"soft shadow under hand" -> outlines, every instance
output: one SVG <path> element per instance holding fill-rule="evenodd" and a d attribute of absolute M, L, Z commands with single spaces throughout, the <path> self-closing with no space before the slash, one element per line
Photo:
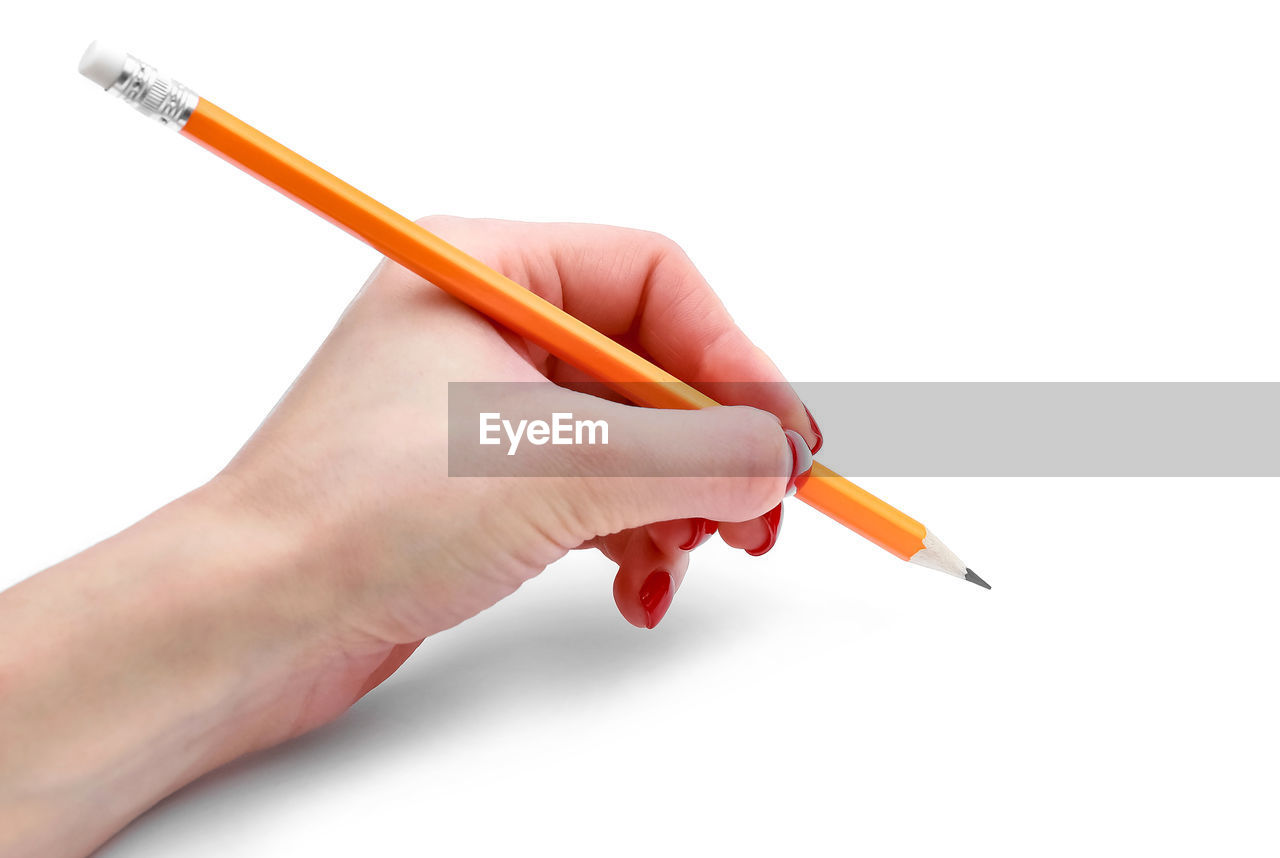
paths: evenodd
<path fill-rule="evenodd" d="M 634 629 L 615 613 L 607 596 L 602 600 L 597 586 L 563 587 L 559 582 L 551 599 L 544 593 L 520 593 L 457 628 L 428 639 L 399 671 L 335 722 L 292 741 L 232 763 L 204 777 L 157 805 L 103 848 L 100 856 L 122 853 L 153 837 L 192 836 L 194 827 L 246 822 L 245 816 L 270 808 L 273 796 L 282 787 L 315 779 L 342 779 L 350 768 L 365 768 L 387 754 L 419 753 L 426 761 L 442 741 L 455 746 L 471 735 L 480 744 L 509 719 L 538 706 L 574 706 L 645 681 L 649 673 L 670 669 L 675 659 L 683 661 L 734 636 L 733 609 L 717 610 L 692 598 L 677 607 L 657 631 Z"/>

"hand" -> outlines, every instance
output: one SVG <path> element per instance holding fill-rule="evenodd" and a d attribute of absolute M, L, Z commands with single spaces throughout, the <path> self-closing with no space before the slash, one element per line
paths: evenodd
<path fill-rule="evenodd" d="M 661 618 L 687 570 L 689 552 L 717 523 L 726 543 L 756 554 L 773 546 L 784 495 L 821 440 L 805 409 L 766 357 L 748 341 L 678 247 L 651 233 L 600 227 L 431 218 L 428 228 L 724 403 L 743 406 L 679 412 L 640 408 L 578 392 L 588 379 L 392 263 L 380 265 L 296 383 L 234 460 L 211 482 L 104 542 L 0 594 L 0 737 L 22 736 L 22 742 L 0 742 L 0 855 L 83 855 L 166 794 L 234 757 L 283 741 L 334 718 L 394 671 L 423 639 L 490 606 L 572 548 L 596 547 L 617 564 L 614 600 L 630 623 L 651 629 Z M 449 477 L 450 455 L 477 456 L 480 450 L 449 450 L 449 382 L 535 382 L 503 395 L 500 410 L 562 412 L 609 422 L 610 444 L 602 447 L 539 447 L 537 457 L 512 457 L 510 472 L 498 477 Z"/>
<path fill-rule="evenodd" d="M 496 325 L 390 261 L 381 264 L 287 396 L 218 481 L 247 505 L 298 533 L 318 559 L 299 576 L 297 590 L 318 593 L 322 651 L 345 654 L 343 670 L 326 657 L 325 692 L 312 697 L 340 709 L 390 675 L 423 639 L 489 607 L 574 547 L 594 546 L 618 565 L 613 594 L 624 617 L 636 626 L 653 627 L 664 614 L 688 567 L 689 552 L 717 526 L 726 543 L 756 554 L 772 546 L 798 445 L 802 472 L 821 439 L 801 402 L 766 356 L 745 337 L 684 253 L 673 242 L 653 233 L 588 225 L 545 225 L 437 217 L 422 221 L 428 229 L 722 402 L 757 406 L 692 412 L 639 409 L 572 392 L 591 378 Z M 606 448 L 544 447 L 560 477 L 449 478 L 447 453 L 448 381 L 544 381 L 537 400 L 544 414 L 560 411 L 608 419 L 614 441 Z M 598 454 L 610 456 L 612 477 L 578 476 Z M 308 726 L 336 714 L 327 708 L 300 718 Z M 804 445 L 789 443 L 782 426 L 801 432 Z M 656 459 L 668 477 L 651 477 Z M 679 476 L 693 472 L 725 475 L 719 478 Z"/>

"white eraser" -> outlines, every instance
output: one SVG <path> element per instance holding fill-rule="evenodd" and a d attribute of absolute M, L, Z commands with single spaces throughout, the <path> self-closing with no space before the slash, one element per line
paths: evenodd
<path fill-rule="evenodd" d="M 88 46 L 79 63 L 79 72 L 86 77 L 107 90 L 116 82 L 124 68 L 126 60 L 126 53 L 101 44 L 96 40 Z"/>

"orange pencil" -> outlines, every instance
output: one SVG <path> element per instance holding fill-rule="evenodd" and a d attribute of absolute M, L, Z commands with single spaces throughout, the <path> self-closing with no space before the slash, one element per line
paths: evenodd
<path fill-rule="evenodd" d="M 717 405 L 712 399 L 418 225 L 327 172 L 133 56 L 92 43 L 81 60 L 79 72 L 148 115 L 169 126 L 364 241 L 379 252 L 563 360 L 599 378 L 637 404 L 658 408 L 694 409 Z M 900 558 L 990 587 L 917 521 L 815 461 L 811 473 L 798 484 L 797 498 Z"/>

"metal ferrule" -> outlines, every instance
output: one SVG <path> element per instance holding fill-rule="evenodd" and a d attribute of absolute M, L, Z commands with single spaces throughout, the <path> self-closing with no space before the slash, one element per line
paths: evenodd
<path fill-rule="evenodd" d="M 157 120 L 162 124 L 180 130 L 197 107 L 199 97 L 194 91 L 139 60 L 131 55 L 127 55 L 124 67 L 117 79 L 109 89 L 143 114 Z"/>

